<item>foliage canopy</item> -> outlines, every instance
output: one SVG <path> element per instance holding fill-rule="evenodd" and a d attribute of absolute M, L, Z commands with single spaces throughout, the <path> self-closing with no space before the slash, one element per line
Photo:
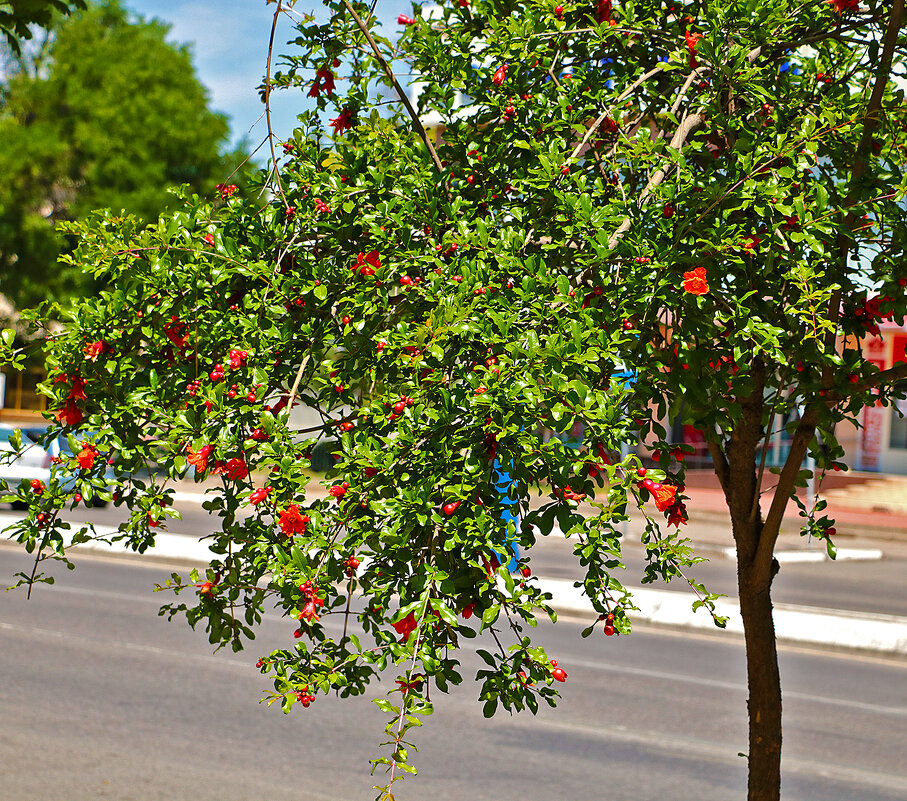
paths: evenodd
<path fill-rule="evenodd" d="M 629 634 L 632 600 L 619 581 L 622 524 L 633 507 L 645 514 L 646 581 L 683 575 L 694 560 L 685 541 L 664 524 L 682 525 L 684 464 L 661 421 L 673 415 L 703 431 L 726 493 L 740 556 L 741 604 L 749 634 L 774 658 L 770 597 L 774 539 L 808 447 L 824 469 L 841 458 L 834 428 L 869 402 L 890 400 L 903 369 L 880 373 L 857 347 L 882 317 L 904 318 L 905 261 L 903 79 L 902 2 L 860 8 L 846 0 L 609 3 L 467 2 L 414 12 L 396 43 L 380 36 L 367 4 L 328 2 L 329 19 L 301 22 L 296 46 L 269 87 L 303 85 L 325 113 L 305 113 L 271 174 L 272 200 L 264 204 L 255 192 L 212 200 L 193 195 L 148 229 L 109 214 L 77 227 L 81 242 L 73 260 L 112 288 L 81 304 L 49 347 L 49 393 L 65 430 L 90 429 L 85 459 L 60 467 L 75 476 L 82 498 L 107 492 L 101 464 L 114 456 L 117 502 L 132 510 L 120 536 L 142 551 L 171 516 L 172 479 L 219 475 L 207 506 L 222 522 L 210 542 L 220 556 L 203 576 L 173 577 L 170 588 L 183 595 L 169 609 L 207 627 L 212 642 L 239 648 L 269 603 L 294 619 L 285 647 L 261 659 L 285 710 L 332 690 L 357 695 L 385 669 L 397 674 L 399 692 L 377 703 L 390 714 L 387 798 L 400 769 L 407 770 L 406 732 L 430 707 L 428 688 L 460 683 L 456 650 L 463 637 L 487 636 L 479 694 L 487 713 L 555 701 L 549 657 L 525 634 L 549 601 L 534 580 L 498 567 L 515 541 L 528 568 L 537 536 L 572 534 L 586 592 L 604 627 Z M 18 491 L 33 507 L 16 534 L 30 551 L 62 557 L 67 531 L 59 513 L 73 503 L 55 479 L 45 492 Z M 790 457 L 764 515 L 759 447 L 779 414 L 799 409 Z M 340 439 L 328 493 L 308 492 L 307 459 L 316 441 Z M 398 74 L 414 76 L 417 102 L 402 99 L 389 119 L 376 109 Z M 637 456 L 620 457 L 642 440 L 661 454 L 643 482 Z M 322 423 L 301 432 L 288 423 L 296 402 L 319 412 Z M 579 421 L 585 428 L 585 446 L 537 436 L 542 427 L 567 435 Z M 806 530 L 827 540 L 831 521 L 809 510 Z M 751 743 L 750 766 L 775 756 Z M 327 615 L 343 618 L 342 636 L 323 625 Z M 149 482 L 135 475 L 153 462 L 160 466 Z M 424 129 L 424 117 L 442 125 L 442 137 Z M 707 610 L 715 598 L 693 582 Z"/>

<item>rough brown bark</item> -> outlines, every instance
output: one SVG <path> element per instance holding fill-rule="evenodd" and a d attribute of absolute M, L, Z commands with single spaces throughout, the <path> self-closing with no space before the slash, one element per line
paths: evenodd
<path fill-rule="evenodd" d="M 759 571 L 753 571 L 753 561 L 741 560 L 741 549 L 738 543 L 738 588 L 740 608 L 744 629 L 747 669 L 749 730 L 748 735 L 748 801 L 780 801 L 781 790 L 782 700 L 775 631 L 772 618 L 771 584 L 776 571 L 772 570 L 767 581 L 759 577 Z M 750 531 L 741 533 L 737 543 L 758 540 L 759 521 L 740 521 L 743 528 L 749 527 Z"/>
<path fill-rule="evenodd" d="M 780 763 L 782 732 L 782 702 L 775 633 L 772 615 L 771 586 L 778 564 L 772 558 L 767 571 L 762 563 L 763 551 L 759 544 L 765 537 L 775 538 L 764 527 L 758 498 L 757 451 L 763 435 L 765 365 L 756 358 L 751 366 L 754 383 L 751 394 L 737 399 L 742 415 L 725 443 L 711 442 L 710 446 L 729 510 L 737 554 L 739 602 L 744 628 L 747 669 L 749 726 L 748 777 L 748 801 L 780 801 L 781 783 Z"/>

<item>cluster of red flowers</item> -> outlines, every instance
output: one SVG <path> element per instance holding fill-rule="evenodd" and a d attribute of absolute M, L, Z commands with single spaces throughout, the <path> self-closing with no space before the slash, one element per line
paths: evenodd
<path fill-rule="evenodd" d="M 296 698 L 303 707 L 308 708 L 315 699 L 315 696 L 308 692 L 308 687 L 306 684 L 300 691 L 296 692 Z"/>
<path fill-rule="evenodd" d="M 317 213 L 322 214 L 330 213 L 331 210 L 328 204 L 324 202 L 321 198 L 315 198 L 314 203 Z"/>
<path fill-rule="evenodd" d="M 346 493 L 349 487 L 349 482 L 343 482 L 343 483 L 331 486 L 328 491 L 328 494 L 339 501 Z"/>
<path fill-rule="evenodd" d="M 828 0 L 826 1 L 832 4 L 836 13 L 841 14 L 845 11 L 857 9 L 859 6 L 860 0 Z"/>
<path fill-rule="evenodd" d="M 886 295 L 882 295 L 868 298 L 862 307 L 858 307 L 854 313 L 858 318 L 863 318 L 862 322 L 867 332 L 880 337 L 880 330 L 876 321 L 879 320 L 891 319 L 894 315 L 893 309 L 886 312 L 881 311 L 882 304 L 890 304 L 894 302 L 894 299 Z"/>
<path fill-rule="evenodd" d="M 243 367 L 249 355 L 247 351 L 243 350 L 231 349 L 228 355 L 229 365 L 230 369 L 239 369 Z"/>
<path fill-rule="evenodd" d="M 234 457 L 227 461 L 223 469 L 229 479 L 233 481 L 237 481 L 245 479 L 249 474 L 248 468 L 244 460 L 238 457 Z"/>
<path fill-rule="evenodd" d="M 668 514 L 668 525 L 678 525 L 687 523 L 687 516 L 685 504 L 676 497 L 678 490 L 682 491 L 682 487 L 674 485 L 655 482 L 650 479 L 646 479 L 637 485 L 651 493 L 658 511 Z"/>
<path fill-rule="evenodd" d="M 217 184 L 216 188 L 218 191 L 221 198 L 225 199 L 231 197 L 237 190 L 237 186 L 233 184 L 222 184 Z"/>
<path fill-rule="evenodd" d="M 609 22 L 612 25 L 616 24 L 616 21 L 612 19 L 612 0 L 597 0 L 596 5 L 596 16 L 599 23 Z"/>
<path fill-rule="evenodd" d="M 414 674 L 409 680 L 403 679 L 397 679 L 396 681 L 402 694 L 406 695 L 408 691 L 413 689 L 418 690 L 423 686 L 425 677 L 421 674 Z"/>
<path fill-rule="evenodd" d="M 55 417 L 58 421 L 68 426 L 77 426 L 85 418 L 75 401 L 86 399 L 84 379 L 76 375 L 61 374 L 54 379 L 54 384 L 65 383 L 71 386 L 64 407 L 56 412 Z"/>
<path fill-rule="evenodd" d="M 686 31 L 684 35 L 685 40 L 689 53 L 689 64 L 690 68 L 695 68 L 699 65 L 695 55 L 699 40 L 703 38 L 703 34 Z"/>
<path fill-rule="evenodd" d="M 255 489 L 250 496 L 250 503 L 254 506 L 266 501 L 272 489 L 270 485 L 265 487 Z"/>
<path fill-rule="evenodd" d="M 171 322 L 165 325 L 164 332 L 170 342 L 176 347 L 182 349 L 186 348 L 188 335 L 186 332 L 186 327 L 184 323 L 180 322 L 177 316 L 173 315 L 171 318 Z"/>

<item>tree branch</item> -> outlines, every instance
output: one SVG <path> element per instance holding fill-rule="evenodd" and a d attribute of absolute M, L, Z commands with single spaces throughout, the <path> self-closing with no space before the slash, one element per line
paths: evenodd
<path fill-rule="evenodd" d="M 343 0 L 344 6 L 351 15 L 366 38 L 376 59 L 384 71 L 389 81 L 391 82 L 412 120 L 414 129 L 420 137 L 428 150 L 439 174 L 443 174 L 443 167 L 436 151 L 428 136 L 424 127 L 406 92 L 400 84 L 391 69 L 389 64 L 379 49 L 366 24 L 356 12 L 349 0 Z"/>
<path fill-rule="evenodd" d="M 804 457 L 815 434 L 818 411 L 816 407 L 810 406 L 802 417 L 794 434 L 788 455 L 774 490 L 772 502 L 762 528 L 753 567 L 753 574 L 756 581 L 767 581 L 771 574 L 771 565 L 774 548 L 788 501 L 794 490 Z"/>
<path fill-rule="evenodd" d="M 678 127 L 670 143 L 671 149 L 680 150 L 693 130 L 704 122 L 706 118 L 701 114 L 697 113 L 686 116 Z M 639 199 L 640 204 L 662 183 L 667 175 L 667 170 L 663 168 L 657 171 L 650 179 L 640 194 Z M 608 246 L 613 249 L 617 243 L 631 227 L 631 218 L 628 214 L 609 239 Z"/>
<path fill-rule="evenodd" d="M 771 505 L 763 527 L 754 564 L 754 573 L 757 580 L 770 580 L 774 547 L 779 533 L 784 511 L 795 486 L 796 479 L 809 446 L 814 436 L 819 408 L 811 405 L 802 417 L 793 438 L 788 456 L 775 489 Z M 883 50 L 875 76 L 874 86 L 863 115 L 864 127 L 854 158 L 849 191 L 844 206 L 852 206 L 859 183 L 868 165 L 868 154 L 874 134 L 879 124 L 884 91 L 889 79 L 893 57 L 903 19 L 905 0 L 893 0 L 884 39 Z M 907 375 L 907 363 L 885 370 L 852 386 L 851 393 Z M 841 297 L 839 291 L 834 293 L 829 302 L 829 316 L 832 326 L 826 335 L 826 351 L 831 352 L 835 346 Z M 851 246 L 851 238 L 843 233 L 838 236 L 839 263 L 845 266 Z M 845 218 L 844 229 L 850 231 L 858 214 L 851 210 Z M 827 368 L 823 380 L 827 387 L 832 379 Z"/>
<path fill-rule="evenodd" d="M 855 197 L 860 182 L 868 165 L 868 155 L 874 134 L 879 124 L 881 107 L 885 91 L 890 75 L 894 52 L 903 20 L 905 0 L 893 0 L 884 39 L 882 55 L 875 76 L 873 89 L 863 115 L 864 127 L 854 157 L 848 193 L 843 203 L 844 207 L 856 207 Z M 858 217 L 858 211 L 854 208 L 844 218 L 843 229 L 837 238 L 838 257 L 842 272 L 846 271 L 846 265 L 852 242 L 851 232 Z M 829 320 L 832 324 L 825 337 L 825 349 L 828 354 L 834 351 L 837 334 L 837 324 L 840 313 L 841 290 L 837 290 L 829 300 Z M 831 382 L 831 369 L 827 366 L 823 371 L 823 382 L 828 387 Z"/>
<path fill-rule="evenodd" d="M 712 457 L 715 471 L 725 495 L 727 496 L 729 476 L 729 467 L 725 455 L 717 441 L 711 436 L 706 437 L 707 446 Z"/>
<path fill-rule="evenodd" d="M 282 10 L 282 0 L 278 0 L 276 9 L 273 18 L 270 33 L 266 67 L 264 96 L 266 123 L 268 131 L 268 141 L 272 158 L 273 171 L 279 193 L 284 203 L 285 207 L 289 208 L 277 165 L 277 158 L 274 146 L 274 136 L 272 128 L 270 105 L 270 97 L 271 85 L 270 74 L 275 35 L 278 18 Z"/>
<path fill-rule="evenodd" d="M 605 111 L 599 116 L 587 130 L 583 138 L 571 154 L 568 160 L 572 161 L 578 157 L 585 146 L 603 122 L 611 116 L 614 108 L 641 85 L 649 79 L 660 72 L 664 71 L 661 61 L 658 66 L 645 73 L 637 79 L 612 102 L 612 108 Z"/>

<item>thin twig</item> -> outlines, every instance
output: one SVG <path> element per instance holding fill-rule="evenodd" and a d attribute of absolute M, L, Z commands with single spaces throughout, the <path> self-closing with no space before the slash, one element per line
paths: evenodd
<path fill-rule="evenodd" d="M 277 7 L 272 22 L 270 33 L 266 67 L 264 100 L 265 104 L 265 114 L 268 132 L 268 141 L 273 163 L 273 171 L 279 193 L 287 209 L 289 207 L 277 167 L 277 158 L 274 146 L 274 136 L 272 126 L 270 104 L 271 78 L 270 74 L 275 34 L 278 19 L 282 9 L 282 0 L 277 0 Z"/>
<path fill-rule="evenodd" d="M 428 150 L 438 172 L 442 174 L 444 170 L 440 159 L 421 121 L 406 92 L 396 78 L 389 64 L 378 47 L 367 25 L 356 12 L 349 0 L 343 0 L 344 5 L 355 21 L 367 40 L 376 59 L 396 91 L 412 120 L 413 126 Z"/>

